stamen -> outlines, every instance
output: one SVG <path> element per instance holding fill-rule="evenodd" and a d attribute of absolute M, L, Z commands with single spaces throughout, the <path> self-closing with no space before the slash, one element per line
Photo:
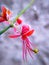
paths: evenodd
<path fill-rule="evenodd" d="M 35 53 L 38 53 L 40 51 L 37 49 L 31 50 Z"/>

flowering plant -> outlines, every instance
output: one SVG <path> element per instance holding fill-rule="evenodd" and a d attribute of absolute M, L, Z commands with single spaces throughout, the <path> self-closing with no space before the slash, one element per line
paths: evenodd
<path fill-rule="evenodd" d="M 16 33 L 16 35 L 9 35 L 10 38 L 16 38 L 20 37 L 22 40 L 23 44 L 22 48 L 23 46 L 23 59 L 25 60 L 26 59 L 27 61 L 27 51 L 29 53 L 32 58 L 32 52 L 37 53 L 38 51 L 39 50 L 35 48 L 35 49 L 32 47 L 37 47 L 32 43 L 31 43 L 28 37 L 32 35 L 33 34 L 35 30 L 34 29 L 30 29 L 29 25 L 26 25 L 22 24 L 22 22 L 22 21 L 19 17 L 32 5 L 33 1 L 34 0 L 32 0 L 30 4 L 17 15 L 19 16 L 15 16 L 17 17 L 11 22 L 11 20 L 9 20 L 9 19 L 12 14 L 12 12 L 4 6 L 1 7 L 2 11 L 2 13 L 0 15 L 0 23 L 5 22 L 5 21 L 9 23 L 9 26 L 4 29 L 5 30 L 0 31 L 0 36 L 2 34 L 10 28 L 12 28 L 10 27 L 14 28 L 14 30 Z M 17 26 L 18 26 L 21 24 L 23 25 L 21 27 L 21 31 L 20 33 L 18 28 L 17 30 Z M 19 34 L 17 32 L 18 30 Z"/>

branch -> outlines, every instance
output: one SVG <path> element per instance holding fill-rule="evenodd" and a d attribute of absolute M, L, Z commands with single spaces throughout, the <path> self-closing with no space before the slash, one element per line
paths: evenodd
<path fill-rule="evenodd" d="M 0 35 L 7 31 L 9 28 L 13 27 L 13 25 L 10 25 L 4 29 L 1 31 L 0 30 Z"/>

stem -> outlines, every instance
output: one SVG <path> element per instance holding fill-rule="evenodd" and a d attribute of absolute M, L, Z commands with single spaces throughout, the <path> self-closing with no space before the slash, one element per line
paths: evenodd
<path fill-rule="evenodd" d="M 29 3 L 31 4 L 27 4 L 29 5 L 21 11 L 18 15 L 18 17 L 17 15 L 13 22 L 14 24 L 15 22 L 26 10 L 33 4 L 34 0 L 33 0 Z"/>
<path fill-rule="evenodd" d="M 13 27 L 13 25 L 10 25 L 7 27 L 1 31 L 0 30 L 0 35 L 4 33 L 6 31 L 11 27 Z"/>

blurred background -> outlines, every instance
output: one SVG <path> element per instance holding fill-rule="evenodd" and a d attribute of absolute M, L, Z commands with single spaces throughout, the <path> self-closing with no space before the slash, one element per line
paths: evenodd
<path fill-rule="evenodd" d="M 10 29 L 4 33 L 5 34 L 0 35 L 0 65 L 49 65 L 49 0 L 34 0 L 34 3 L 32 5 L 21 17 L 22 20 L 26 22 L 25 23 L 29 24 L 31 27 L 35 29 L 35 34 L 28 39 L 32 40 L 30 41 L 37 45 L 37 47 L 39 50 L 38 54 L 33 54 L 33 59 L 30 57 L 28 57 L 28 62 L 26 63 L 23 62 L 22 53 L 22 42 L 20 38 L 16 39 L 12 39 L 8 38 L 8 35 L 15 32 L 12 31 L 12 29 Z M 31 1 L 32 0 L 0 0 L 0 13 L 1 11 L 1 5 L 5 5 L 6 6 L 13 11 L 13 16 L 17 16 L 18 13 L 28 5 Z M 0 30 L 4 29 L 7 25 L 3 24 L 5 23 L 0 23 Z"/>

